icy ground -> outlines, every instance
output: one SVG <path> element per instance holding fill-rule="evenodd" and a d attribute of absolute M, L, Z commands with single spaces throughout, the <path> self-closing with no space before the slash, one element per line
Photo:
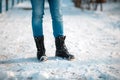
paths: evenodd
<path fill-rule="evenodd" d="M 72 61 L 68 61 L 58 58 L 54 57 L 55 53 L 55 49 L 54 38 L 52 34 L 52 30 L 51 21 L 48 5 L 47 4 L 45 8 L 44 25 L 44 29 L 45 41 L 46 53 L 48 57 L 48 61 L 44 62 L 39 62 L 36 58 L 36 50 L 34 40 L 32 36 L 31 23 L 31 16 L 30 3 L 26 2 L 18 5 L 16 6 L 11 10 L 6 13 L 0 14 L 0 80 L 120 80 L 120 7 L 120 3 L 110 3 L 104 4 L 104 10 L 103 12 L 97 11 L 86 11 L 88 10 L 81 11 L 80 9 L 74 8 L 72 2 L 69 1 L 71 0 L 63 0 L 63 4 L 64 24 L 65 34 L 67 35 L 66 42 L 66 44 L 70 52 L 71 53 L 75 55 L 76 59 Z"/>

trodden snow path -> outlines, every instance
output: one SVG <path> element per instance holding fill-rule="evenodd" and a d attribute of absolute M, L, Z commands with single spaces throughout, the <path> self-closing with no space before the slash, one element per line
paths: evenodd
<path fill-rule="evenodd" d="M 32 36 L 31 21 L 31 16 L 30 3 L 28 2 L 23 3 L 16 6 L 11 10 L 6 13 L 0 14 L 0 80 L 120 80 L 120 35 L 120 17 L 119 12 L 120 14 L 120 8 L 119 3 L 114 4 L 112 3 L 104 4 L 105 7 L 104 12 L 94 11 L 85 11 L 87 10 L 82 11 L 79 9 L 74 8 L 72 2 L 69 0 L 64 0 L 63 2 L 64 26 L 65 31 L 65 35 L 67 35 L 66 42 L 66 44 L 70 52 L 71 53 L 75 55 L 76 59 L 72 61 L 69 61 L 54 57 L 55 53 L 55 47 L 54 38 L 52 34 L 52 27 L 50 15 L 48 6 L 47 4 L 45 8 L 44 25 L 44 31 L 45 41 L 46 53 L 48 57 L 48 61 L 44 62 L 39 62 L 36 58 L 36 50 L 34 40 Z M 27 7 L 25 6 L 28 5 Z"/>

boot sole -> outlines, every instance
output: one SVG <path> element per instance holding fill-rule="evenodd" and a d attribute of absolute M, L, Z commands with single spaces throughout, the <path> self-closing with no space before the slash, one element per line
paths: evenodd
<path fill-rule="evenodd" d="M 54 56 L 65 60 L 72 61 L 76 58 L 70 58 L 72 59 L 69 58 L 57 56 Z"/>

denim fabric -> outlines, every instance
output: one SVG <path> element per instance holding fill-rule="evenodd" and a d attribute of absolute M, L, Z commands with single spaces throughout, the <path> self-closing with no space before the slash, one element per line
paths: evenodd
<path fill-rule="evenodd" d="M 42 26 L 43 21 L 44 9 L 45 0 L 31 0 L 32 8 L 32 25 L 33 35 L 34 37 L 43 36 L 44 35 L 43 32 L 43 24 Z M 50 11 L 52 19 L 53 33 L 54 37 L 61 36 L 63 36 L 64 32 L 63 34 L 63 22 L 61 12 L 61 0 L 48 0 L 49 5 L 50 7 Z"/>

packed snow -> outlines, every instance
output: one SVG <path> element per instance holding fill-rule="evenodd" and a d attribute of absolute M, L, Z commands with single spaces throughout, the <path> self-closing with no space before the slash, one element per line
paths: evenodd
<path fill-rule="evenodd" d="M 76 59 L 72 61 L 68 61 L 63 59 L 54 57 L 55 55 L 55 46 L 52 28 L 51 20 L 48 3 L 47 2 L 45 6 L 44 25 L 44 32 L 45 40 L 46 54 L 48 57 L 48 61 L 44 62 L 39 62 L 36 57 L 36 48 L 33 37 L 31 26 L 31 11 L 32 13 L 30 2 L 25 2 L 15 6 L 14 8 L 5 13 L 0 14 L 0 80 L 120 80 L 120 3 L 108 3 L 104 4 L 103 12 L 99 11 L 99 7 L 97 11 L 90 10 L 92 11 L 84 10 L 83 11 L 79 8 L 75 8 L 71 0 L 63 0 L 62 7 L 63 9 L 64 27 L 66 38 L 66 44 L 70 53 L 75 55 Z"/>

